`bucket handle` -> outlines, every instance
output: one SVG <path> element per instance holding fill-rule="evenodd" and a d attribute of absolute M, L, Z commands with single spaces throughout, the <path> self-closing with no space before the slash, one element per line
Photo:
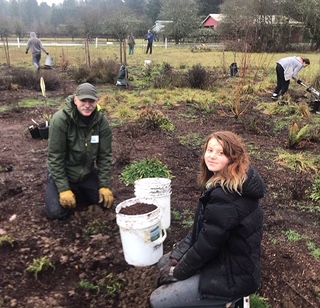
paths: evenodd
<path fill-rule="evenodd" d="M 167 234 L 166 229 L 162 229 L 161 235 L 162 233 L 163 235 L 163 236 L 158 238 L 158 239 L 152 242 L 153 245 L 155 245 L 155 247 L 163 243 L 167 236 Z"/>

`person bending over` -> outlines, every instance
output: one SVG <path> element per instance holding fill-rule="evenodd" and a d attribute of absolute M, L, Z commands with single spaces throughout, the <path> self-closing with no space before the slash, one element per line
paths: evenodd
<path fill-rule="evenodd" d="M 290 83 L 290 79 L 293 78 L 298 84 L 302 84 L 300 78 L 299 80 L 297 75 L 300 70 L 310 65 L 310 61 L 308 58 L 304 58 L 295 56 L 291 57 L 286 57 L 281 59 L 277 61 L 276 68 L 277 81 L 277 85 L 274 90 L 272 97 L 273 100 L 277 100 L 277 99 L 282 97 L 288 90 Z"/>

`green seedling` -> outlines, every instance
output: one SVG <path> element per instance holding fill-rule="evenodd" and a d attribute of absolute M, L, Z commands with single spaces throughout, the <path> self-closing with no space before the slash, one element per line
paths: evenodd
<path fill-rule="evenodd" d="M 185 209 L 184 211 L 183 209 L 182 216 L 182 225 L 184 228 L 188 228 L 192 226 L 193 224 L 193 220 L 194 214 L 191 210 Z"/>
<path fill-rule="evenodd" d="M 309 250 L 310 252 L 311 250 L 311 254 L 315 259 L 319 259 L 320 257 L 320 248 L 317 248 L 315 244 L 316 243 L 311 242 L 313 241 L 309 241 L 307 242 L 307 246 Z"/>
<path fill-rule="evenodd" d="M 83 229 L 83 234 L 85 237 L 89 237 L 93 235 L 97 235 L 97 234 L 101 233 L 107 229 L 107 226 L 101 222 L 97 220 L 95 220 L 91 222 Z"/>
<path fill-rule="evenodd" d="M 303 237 L 302 235 L 301 235 L 297 232 L 293 230 L 289 229 L 289 230 L 284 231 L 285 236 L 287 237 L 288 241 L 298 241 L 304 238 Z"/>
<path fill-rule="evenodd" d="M 180 220 L 181 218 L 181 213 L 180 212 L 176 210 L 172 210 L 171 213 L 173 220 Z"/>
<path fill-rule="evenodd" d="M 37 281 L 38 278 L 38 274 L 39 272 L 47 270 L 48 268 L 52 268 L 54 270 L 55 268 L 50 259 L 45 256 L 44 257 L 38 258 L 34 258 L 32 263 L 27 267 L 27 271 L 35 273 L 34 274 Z"/>
<path fill-rule="evenodd" d="M 81 280 L 79 284 L 80 287 L 87 290 L 92 291 L 93 291 L 99 294 L 103 294 L 108 297 L 114 297 L 121 292 L 122 288 L 122 284 L 120 280 L 116 277 L 113 276 L 113 273 L 110 273 L 104 278 L 98 281 L 98 283 L 96 284 L 87 280 Z"/>
<path fill-rule="evenodd" d="M 181 144 L 182 144 L 189 147 L 196 149 L 200 148 L 201 146 L 204 142 L 204 138 L 203 138 L 197 133 L 192 133 L 182 136 L 180 136 L 178 137 Z"/>
<path fill-rule="evenodd" d="M 87 280 L 81 280 L 79 284 L 80 287 L 87 290 L 91 291 L 95 291 L 99 293 L 100 291 L 100 287 L 91 282 Z"/>
<path fill-rule="evenodd" d="M 14 242 L 15 242 L 14 238 L 8 235 L 2 235 L 4 236 L 0 236 L 0 246 L 4 246 L 5 244 L 9 244 L 13 247 L 14 246 Z"/>
<path fill-rule="evenodd" d="M 312 200 L 316 201 L 320 201 L 320 178 L 315 178 L 313 183 L 312 186 L 312 191 L 310 197 Z"/>
<path fill-rule="evenodd" d="M 260 296 L 256 294 L 252 294 L 251 296 L 250 294 L 250 306 L 256 308 L 268 308 L 270 307 L 268 303 L 267 303 L 265 298 L 261 297 Z"/>
<path fill-rule="evenodd" d="M 102 282 L 106 287 L 106 291 L 107 295 L 111 297 L 115 297 L 117 294 L 121 292 L 122 286 L 121 282 L 120 281 L 117 277 L 113 277 L 113 274 L 111 273 L 106 276 L 106 277 Z"/>
<path fill-rule="evenodd" d="M 188 228 L 192 226 L 193 224 L 193 218 L 194 214 L 191 210 L 185 209 L 181 212 L 177 210 L 173 210 L 171 213 L 173 219 L 179 221 L 181 221 L 181 225 L 185 228 Z"/>

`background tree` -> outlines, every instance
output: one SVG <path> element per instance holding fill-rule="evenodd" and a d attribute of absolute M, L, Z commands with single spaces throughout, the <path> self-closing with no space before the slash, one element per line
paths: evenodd
<path fill-rule="evenodd" d="M 32 30 L 36 30 L 34 28 L 36 24 L 39 19 L 39 9 L 38 5 L 37 0 L 24 0 L 20 2 L 21 8 L 22 18 L 28 28 L 33 28 Z"/>
<path fill-rule="evenodd" d="M 114 8 L 106 20 L 105 25 L 106 33 L 111 36 L 119 39 L 120 45 L 120 62 L 126 62 L 125 53 L 126 55 L 126 50 L 123 50 L 123 46 L 125 49 L 125 44 L 123 44 L 131 31 L 134 35 L 139 27 L 141 27 L 141 21 L 133 11 L 127 6 L 120 5 L 116 8 Z"/>
<path fill-rule="evenodd" d="M 254 0 L 225 0 L 221 7 L 221 12 L 224 16 L 218 28 L 220 34 L 225 38 L 234 40 L 237 42 L 248 37 L 248 32 L 254 22 L 255 14 L 250 8 L 251 8 Z"/>
<path fill-rule="evenodd" d="M 59 24 L 64 24 L 65 22 L 65 20 L 63 10 L 57 7 L 53 7 L 51 14 L 50 22 L 52 26 L 56 29 L 57 28 Z"/>
<path fill-rule="evenodd" d="M 280 8 L 282 12 L 286 12 L 287 16 L 292 18 L 301 22 L 301 28 L 305 27 L 306 31 L 305 36 L 310 36 L 311 40 L 311 48 L 315 50 L 319 49 L 320 45 L 320 0 L 304 0 L 296 2 L 292 0 L 288 0 L 280 3 Z"/>
<path fill-rule="evenodd" d="M 173 21 L 174 22 L 165 26 L 164 31 L 167 36 L 172 36 L 177 44 L 189 35 L 200 26 L 200 20 L 198 16 L 198 7 L 196 1 L 192 0 L 162 0 L 161 5 L 161 10 L 159 16 L 163 20 Z"/>
<path fill-rule="evenodd" d="M 231 48 L 238 49 L 248 48 L 252 51 L 264 51 L 283 52 L 290 49 L 292 43 L 291 39 L 292 33 L 297 27 L 284 12 L 281 8 L 281 4 L 272 0 L 225 0 L 221 7 L 221 13 L 225 16 L 219 25 L 218 30 L 219 34 L 225 39 L 230 40 Z"/>
<path fill-rule="evenodd" d="M 201 15 L 204 17 L 205 17 L 210 14 L 216 14 L 220 13 L 220 5 L 225 1 L 223 0 L 197 0 L 197 1 L 199 8 L 199 15 Z"/>
<path fill-rule="evenodd" d="M 24 25 L 22 21 L 20 19 L 16 18 L 17 19 L 13 19 L 12 23 L 12 27 L 14 32 L 19 39 L 19 40 L 23 38 L 25 31 Z"/>
<path fill-rule="evenodd" d="M 149 0 L 146 5 L 146 15 L 151 19 L 152 23 L 155 23 L 156 20 L 158 20 L 158 18 L 161 8 L 161 0 Z"/>
<path fill-rule="evenodd" d="M 125 5 L 129 7 L 132 11 L 136 13 L 136 15 L 140 16 L 145 15 L 146 5 L 145 0 L 125 0 Z"/>
<path fill-rule="evenodd" d="M 93 6 L 89 6 L 85 5 L 87 6 L 82 6 L 79 8 L 78 15 L 77 19 L 81 21 L 80 23 L 79 21 L 79 28 L 81 32 L 84 36 L 90 40 L 94 38 L 103 32 L 103 23 L 101 18 L 100 17 L 101 13 L 99 9 L 99 8 Z"/>
<path fill-rule="evenodd" d="M 105 32 L 114 37 L 118 38 L 120 41 L 126 39 L 126 38 L 130 32 L 135 33 L 139 26 L 140 22 L 133 11 L 129 8 L 125 6 L 120 6 L 112 10 L 109 15 L 106 19 L 104 24 Z"/>
<path fill-rule="evenodd" d="M 65 0 L 60 4 L 49 5 L 45 3 L 38 4 L 37 0 L 0 0 L 0 20 L 10 19 L 9 35 L 16 35 L 22 37 L 34 30 L 40 36 L 46 35 L 50 36 L 67 35 L 74 37 L 78 35 L 88 35 L 93 37 L 100 34 L 106 34 L 112 38 L 125 39 L 129 28 L 133 31 L 136 37 L 144 37 L 147 30 L 151 28 L 156 20 L 169 20 L 174 21 L 163 29 L 164 35 L 174 39 L 176 43 L 182 42 L 189 36 L 194 37 L 196 42 L 218 41 L 221 37 L 228 40 L 234 46 L 239 47 L 244 44 L 253 51 L 273 51 L 277 52 L 291 50 L 295 47 L 294 43 L 304 42 L 304 48 L 309 44 L 314 49 L 318 49 L 320 45 L 320 0 L 303 0 L 299 1 L 291 0 L 170 0 Z M 213 36 L 199 27 L 202 20 L 209 14 L 221 12 L 227 17 L 219 24 L 218 31 Z M 118 8 L 127 8 L 123 15 L 119 13 Z M 292 23 L 292 18 L 301 23 Z"/>

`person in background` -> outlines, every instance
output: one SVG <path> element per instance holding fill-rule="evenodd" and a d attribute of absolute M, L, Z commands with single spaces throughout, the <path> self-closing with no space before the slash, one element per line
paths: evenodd
<path fill-rule="evenodd" d="M 112 137 L 112 133 L 108 121 L 103 112 L 98 104 L 98 98 L 96 89 L 91 83 L 83 83 L 78 86 L 74 94 L 66 98 L 63 108 L 55 113 L 50 121 L 49 132 L 47 167 L 47 182 L 45 194 L 45 213 L 48 219 L 65 219 L 70 215 L 78 204 L 90 205 L 91 204 L 98 204 L 104 208 L 110 208 L 114 200 L 113 194 L 109 188 L 109 184 L 111 175 Z"/>
<path fill-rule="evenodd" d="M 310 65 L 310 61 L 308 58 L 304 58 L 296 56 L 286 57 L 281 59 L 277 61 L 276 68 L 277 81 L 277 85 L 274 90 L 272 97 L 273 100 L 277 100 L 277 99 L 282 97 L 288 90 L 290 83 L 290 79 L 293 78 L 298 84 L 302 84 L 300 78 L 299 80 L 297 75 L 300 70 Z"/>
<path fill-rule="evenodd" d="M 30 38 L 27 43 L 26 48 L 26 54 L 28 54 L 29 49 L 31 49 L 32 55 L 32 60 L 33 64 L 37 69 L 38 70 L 40 69 L 41 51 L 41 50 L 45 52 L 48 56 L 49 54 L 45 48 L 43 46 L 41 40 L 36 37 L 36 33 L 35 32 L 31 32 L 30 34 Z"/>
<path fill-rule="evenodd" d="M 162 257 L 157 264 L 160 271 L 158 281 L 158 288 L 151 293 L 150 302 L 152 308 L 171 307 L 197 307 L 214 300 L 230 302 L 255 292 L 259 288 L 260 274 L 261 245 L 263 229 L 263 212 L 258 202 L 265 194 L 265 184 L 257 171 L 250 166 L 249 157 L 244 145 L 238 136 L 229 131 L 217 131 L 208 136 L 202 151 L 198 181 L 203 192 L 201 193 L 194 219 L 193 229 L 177 244 L 173 246 L 173 250 Z"/>
<path fill-rule="evenodd" d="M 135 41 L 135 39 L 132 32 L 131 32 L 128 37 L 129 54 L 129 55 L 133 55 L 134 51 Z"/>
<path fill-rule="evenodd" d="M 151 30 L 148 30 L 148 32 L 147 36 L 145 40 L 146 40 L 148 41 L 147 46 L 146 53 L 147 55 L 149 51 L 151 55 L 152 53 L 152 49 L 154 37 L 153 32 L 152 34 Z"/>

